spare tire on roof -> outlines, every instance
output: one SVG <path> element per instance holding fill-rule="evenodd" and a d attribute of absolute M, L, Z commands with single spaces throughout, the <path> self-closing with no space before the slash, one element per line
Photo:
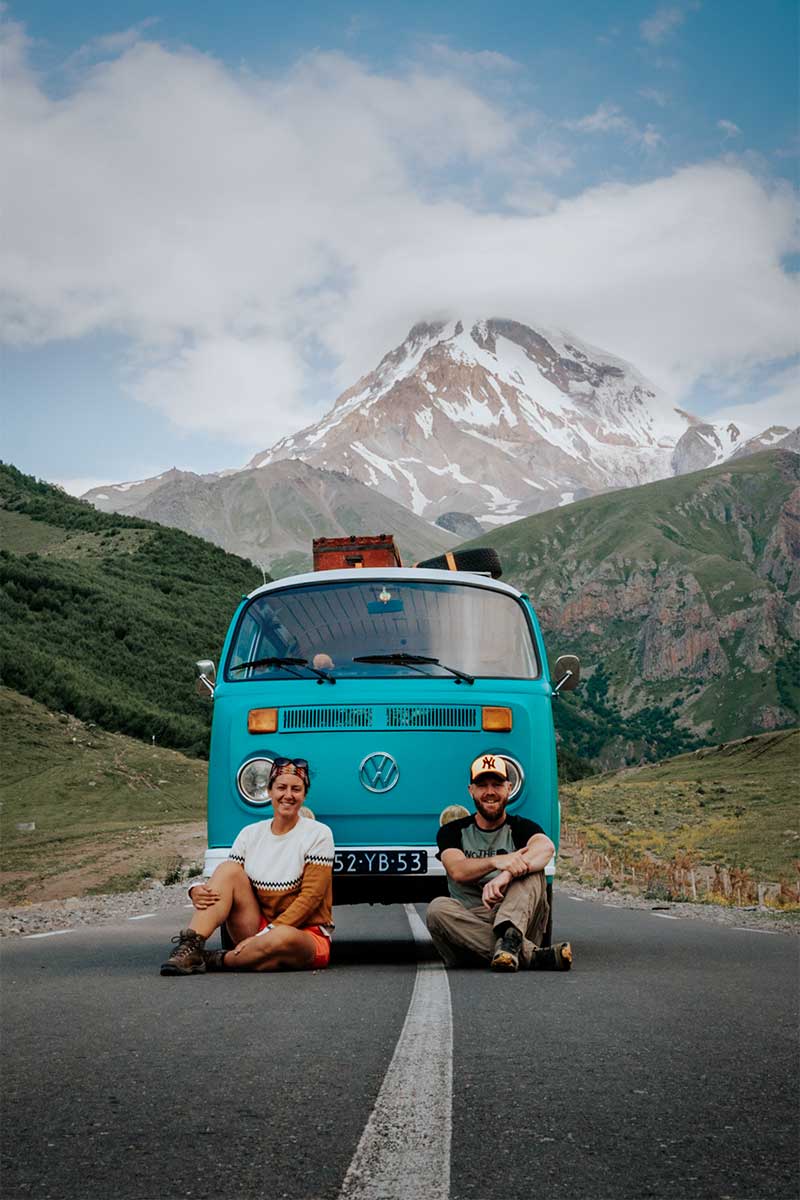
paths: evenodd
<path fill-rule="evenodd" d="M 492 548 L 485 547 L 452 551 L 445 554 L 416 563 L 415 567 L 422 568 L 449 570 L 455 570 L 488 574 L 495 579 L 502 577 L 502 567 L 498 553 Z"/>

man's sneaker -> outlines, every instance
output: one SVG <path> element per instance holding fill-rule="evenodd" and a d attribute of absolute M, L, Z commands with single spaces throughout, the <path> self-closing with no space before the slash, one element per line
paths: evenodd
<path fill-rule="evenodd" d="M 187 975 L 197 973 L 205 973 L 206 965 L 203 955 L 203 949 L 206 938 L 188 927 L 182 931 L 171 941 L 178 944 L 167 961 L 162 964 L 160 972 L 162 976 L 175 975 Z"/>
<path fill-rule="evenodd" d="M 529 965 L 529 969 L 534 970 L 567 971 L 571 969 L 573 955 L 570 942 L 562 942 L 553 945 L 535 950 Z"/>
<path fill-rule="evenodd" d="M 202 956 L 206 970 L 212 972 L 225 970 L 225 965 L 224 961 L 227 951 L 223 949 L 216 949 L 214 950 L 202 950 Z"/>
<path fill-rule="evenodd" d="M 497 943 L 491 963 L 491 970 L 501 972 L 516 972 L 519 968 L 519 963 L 522 946 L 522 934 L 515 926 L 509 925 Z"/>

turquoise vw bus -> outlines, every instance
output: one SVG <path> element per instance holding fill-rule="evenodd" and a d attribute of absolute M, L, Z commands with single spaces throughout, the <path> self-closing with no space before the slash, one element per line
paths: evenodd
<path fill-rule="evenodd" d="M 308 807 L 333 830 L 336 845 L 334 903 L 421 902 L 446 891 L 445 875 L 436 855 L 436 832 L 449 809 L 467 803 L 468 764 L 481 752 L 505 757 L 514 786 L 509 811 L 537 820 L 558 847 L 559 810 L 552 702 L 557 689 L 577 684 L 578 662 L 572 655 L 559 659 L 552 683 L 540 629 L 529 597 L 495 577 L 466 570 L 433 569 L 423 566 L 320 570 L 266 584 L 245 597 L 231 621 L 218 674 L 210 661 L 199 662 L 199 689 L 213 695 L 214 707 L 209 764 L 207 873 L 223 860 L 241 827 L 269 815 L 267 784 L 271 763 L 277 756 L 308 759 L 311 768 Z M 552 860 L 547 869 L 550 885 L 556 866 Z"/>

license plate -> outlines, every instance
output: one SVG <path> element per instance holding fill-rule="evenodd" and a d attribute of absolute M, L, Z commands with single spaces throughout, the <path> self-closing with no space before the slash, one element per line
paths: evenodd
<path fill-rule="evenodd" d="M 423 874 L 428 872 L 427 852 L 415 850 L 361 850 L 335 852 L 333 874 L 397 875 L 402 874 Z"/>

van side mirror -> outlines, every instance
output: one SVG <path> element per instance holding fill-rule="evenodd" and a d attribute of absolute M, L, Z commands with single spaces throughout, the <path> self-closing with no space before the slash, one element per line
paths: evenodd
<path fill-rule="evenodd" d="M 198 674 L 195 687 L 197 694 L 204 698 L 213 698 L 216 680 L 216 669 L 213 660 L 201 660 L 195 663 Z"/>
<path fill-rule="evenodd" d="M 580 659 L 574 655 L 563 655 L 558 658 L 555 665 L 553 690 L 556 694 L 562 690 L 572 690 L 577 687 L 580 680 Z"/>

